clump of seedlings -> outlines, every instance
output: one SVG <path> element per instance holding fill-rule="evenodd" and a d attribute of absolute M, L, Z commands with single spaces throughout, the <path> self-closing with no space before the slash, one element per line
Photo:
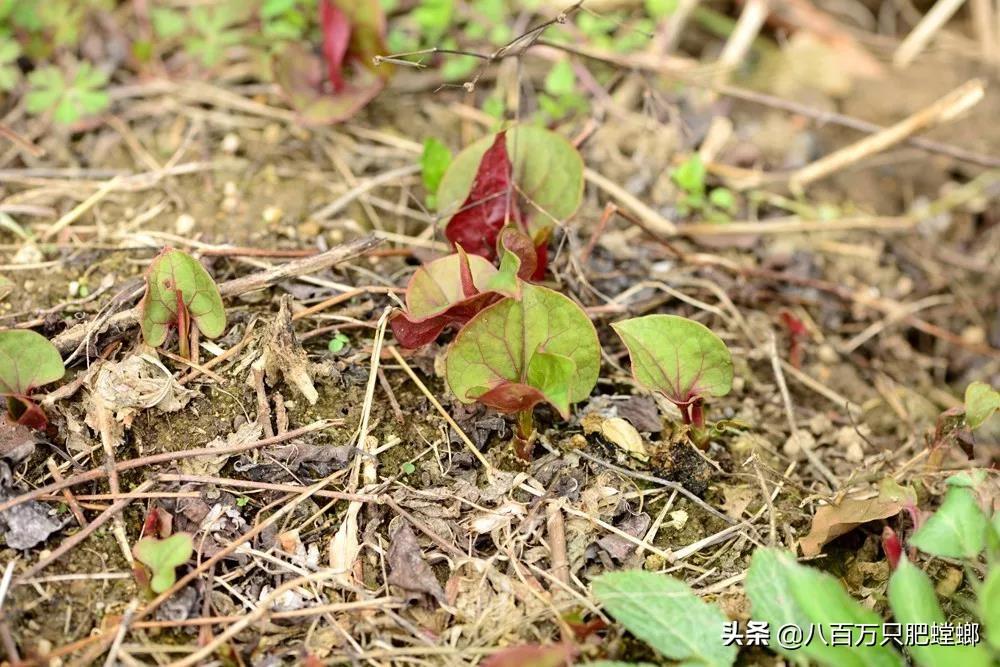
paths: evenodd
<path fill-rule="evenodd" d="M 720 397 L 728 394 L 732 386 L 733 366 L 731 355 L 724 342 L 709 329 L 696 321 L 677 316 L 656 314 L 635 318 L 612 324 L 628 350 L 635 380 L 647 389 L 661 394 L 677 406 L 685 423 L 691 427 L 692 440 L 703 447 L 707 439 L 703 404 L 706 397 Z"/>
<path fill-rule="evenodd" d="M 210 338 L 216 338 L 224 332 L 226 325 L 226 313 L 219 291 L 212 277 L 198 261 L 183 251 L 166 247 L 152 262 L 146 274 L 146 291 L 141 303 L 141 317 L 140 324 L 144 340 L 149 346 L 158 347 L 164 343 L 171 328 L 176 327 L 181 356 L 190 360 L 192 333 L 196 330 Z"/>
<path fill-rule="evenodd" d="M 61 379 L 66 371 L 59 351 L 43 336 L 31 330 L 0 330 L 0 396 L 7 398 L 7 410 L 10 418 L 22 425 L 37 429 L 44 429 L 48 420 L 40 407 L 33 402 L 30 396 L 32 390 Z"/>

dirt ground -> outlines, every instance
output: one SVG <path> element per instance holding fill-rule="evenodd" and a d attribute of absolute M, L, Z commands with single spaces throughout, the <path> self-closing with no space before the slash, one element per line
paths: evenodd
<path fill-rule="evenodd" d="M 954 469 L 995 468 L 999 432 L 985 429 L 970 452 L 949 451 L 940 467 L 925 467 L 928 432 L 972 380 L 1000 383 L 1000 170 L 903 143 L 859 160 L 797 193 L 787 185 L 792 171 L 867 134 L 638 68 L 594 99 L 592 113 L 555 128 L 577 141 L 586 166 L 679 227 L 669 238 L 619 217 L 597 232 L 605 204 L 627 200 L 590 178 L 580 211 L 557 230 L 548 284 L 577 299 L 597 325 L 603 350 L 601 381 L 568 422 L 542 407 L 537 414 L 540 436 L 530 464 L 513 455 L 511 421 L 453 399 L 439 373 L 446 339 L 417 352 L 402 351 L 378 330 L 416 266 L 448 249 L 424 202 L 417 169 L 384 181 L 379 176 L 416 164 L 424 137 L 439 137 L 455 151 L 494 128 L 478 109 L 492 82 L 473 92 L 437 88 L 432 77 L 404 71 L 374 102 L 345 124 L 304 128 L 271 87 L 203 84 L 181 96 L 176 85 L 133 85 L 116 99 L 113 119 L 61 129 L 11 110 L 3 122 L 44 152 L 43 156 L 0 144 L 1 273 L 13 283 L 0 305 L 0 326 L 33 328 L 51 338 L 129 308 L 148 263 L 165 244 L 200 254 L 217 282 L 272 268 L 297 251 L 322 251 L 372 233 L 382 242 L 359 258 L 226 300 L 229 327 L 223 337 L 205 344 L 197 367 L 142 346 L 135 326 L 93 328 L 61 385 L 75 387 L 44 406 L 50 423 L 26 457 L 4 463 L 4 499 L 107 464 L 214 446 L 223 453 L 135 467 L 37 499 L 58 527 L 36 548 L 0 550 L 0 562 L 16 564 L 2 610 L 26 664 L 100 664 L 114 640 L 125 664 L 169 664 L 189 657 L 197 664 L 475 664 L 498 647 L 560 639 L 568 613 L 595 618 L 585 582 L 610 568 L 645 567 L 677 575 L 738 620 L 750 615 L 741 583 L 756 545 L 796 545 L 819 505 L 892 476 L 917 488 L 922 506 L 932 507 Z M 998 159 L 1000 100 L 996 69 L 943 48 L 900 72 L 889 66 L 878 80 L 853 79 L 845 92 L 805 85 L 816 72 L 733 81 L 744 88 L 880 125 L 896 124 L 977 75 L 988 82 L 986 95 L 970 112 L 920 136 Z M 708 405 L 709 418 L 729 424 L 702 453 L 683 439 L 675 407 L 636 388 L 610 321 L 647 313 L 684 314 L 710 326 L 730 345 L 736 367 L 734 390 Z M 148 616 L 133 618 L 148 600 L 133 576 L 130 550 L 153 507 L 172 516 L 173 530 L 197 534 L 195 559 L 181 573 L 226 554 Z M 740 192 L 736 222 L 780 218 L 794 224 L 764 233 L 679 218 L 669 169 L 702 144 L 714 118 L 731 121 L 732 132 L 709 161 L 710 179 Z M 882 523 L 873 521 L 830 543 L 812 564 L 842 577 L 856 599 L 883 610 L 888 567 L 879 545 Z M 256 384 L 252 364 L 273 347 L 283 299 L 318 398 L 311 404 L 284 362 Z M 641 463 L 583 424 L 589 418 L 625 417 L 641 432 L 651 460 Z M 615 627 L 579 644 L 581 658 L 654 659 L 648 649 Z M 388 575 L 391 546 L 402 522 L 433 577 L 408 581 Z M 961 569 L 940 563 L 930 570 L 956 619 L 968 614 L 957 600 L 968 585 Z M 358 545 L 350 574 L 331 582 L 316 575 L 335 564 L 345 539 Z M 45 559 L 82 530 L 73 509 L 102 525 L 51 563 Z M 569 582 L 552 579 L 552 540 L 567 550 Z M 744 650 L 739 664 L 782 664 L 774 655 Z M 50 236 L 55 221 L 83 202 L 83 213 Z M 462 437 L 467 436 L 496 471 L 488 476 Z M 518 73 L 509 60 L 497 65 L 497 86 Z M 525 56 L 523 105 L 530 106 L 531 68 Z M 335 353 L 327 345 L 337 331 L 350 341 Z M 206 371 L 198 366 L 233 348 L 237 351 Z M 238 449 L 277 432 L 276 445 Z M 793 342 L 787 315 L 805 324 Z M 697 504 L 669 485 L 675 482 L 702 499 Z M 599 234 L 587 262 L 578 259 L 594 234 Z M 297 613 L 311 605 L 329 605 L 326 613 Z M 769 177 L 743 188 L 748 172 Z M 102 412 L 95 395 L 111 401 L 112 413 Z M 319 494 L 301 492 L 325 478 Z"/>

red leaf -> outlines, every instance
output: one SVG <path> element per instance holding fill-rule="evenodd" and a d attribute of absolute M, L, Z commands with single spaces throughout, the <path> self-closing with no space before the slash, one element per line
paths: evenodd
<path fill-rule="evenodd" d="M 536 405 L 547 400 L 541 391 L 529 385 L 513 382 L 504 382 L 475 398 L 478 402 L 503 412 L 511 413 L 531 410 Z"/>
<path fill-rule="evenodd" d="M 426 320 L 411 320 L 406 314 L 401 312 L 395 315 L 390 321 L 390 325 L 397 340 L 404 348 L 412 349 L 431 343 L 449 324 L 459 327 L 465 324 L 481 310 L 502 298 L 500 294 L 490 292 L 477 295 L 452 307 L 446 312 Z"/>
<path fill-rule="evenodd" d="M 891 527 L 885 525 L 881 538 L 883 550 L 893 571 L 897 568 L 899 562 L 902 554 L 902 544 L 898 536 Z"/>
<path fill-rule="evenodd" d="M 449 222 L 444 233 L 453 245 L 463 247 L 466 251 L 486 258 L 492 262 L 497 256 L 496 245 L 500 230 L 508 223 L 521 224 L 523 217 L 516 204 L 512 182 L 512 166 L 506 149 L 506 133 L 503 131 L 497 134 L 493 144 L 483 155 L 469 194 L 462 206 Z"/>
<path fill-rule="evenodd" d="M 568 664 L 575 652 L 574 648 L 568 644 L 541 645 L 535 644 L 526 644 L 504 649 L 486 658 L 480 663 L 480 667 L 562 667 Z"/>
<path fill-rule="evenodd" d="M 26 396 L 16 395 L 8 395 L 8 413 L 15 419 L 17 424 L 30 428 L 42 431 L 47 427 L 48 421 L 46 416 L 42 409 Z"/>
<path fill-rule="evenodd" d="M 343 62 L 350 41 L 351 27 L 347 17 L 341 9 L 333 4 L 332 0 L 320 0 L 320 19 L 323 35 L 322 52 L 326 61 L 329 80 L 335 92 L 341 92 L 345 87 L 342 71 Z"/>

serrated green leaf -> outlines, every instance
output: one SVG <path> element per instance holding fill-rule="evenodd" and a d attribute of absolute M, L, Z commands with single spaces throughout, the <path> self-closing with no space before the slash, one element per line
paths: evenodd
<path fill-rule="evenodd" d="M 135 558 L 148 567 L 153 575 L 150 583 L 150 587 L 154 593 L 161 593 L 173 586 L 176 581 L 176 568 L 189 560 L 193 552 L 193 541 L 191 535 L 184 533 L 177 533 L 167 538 L 161 539 L 150 537 L 143 538 L 134 546 L 133 551 Z"/>
<path fill-rule="evenodd" d="M 736 646 L 725 646 L 721 641 L 723 628 L 728 619 L 719 608 L 703 601 L 684 583 L 670 576 L 634 570 L 603 574 L 592 581 L 593 594 L 607 611 L 629 631 L 666 657 L 690 665 L 702 665 L 706 667 L 727 667 L 735 661 L 737 650 Z"/>
<path fill-rule="evenodd" d="M 170 326 L 178 323 L 180 318 L 189 316 L 198 326 L 202 334 L 209 338 L 215 338 L 222 334 L 226 325 L 226 316 L 221 297 L 213 279 L 197 260 L 180 250 L 166 249 L 152 261 L 146 275 L 146 292 L 141 303 L 142 315 L 140 323 L 144 339 L 147 344 L 156 347 L 163 344 Z"/>
<path fill-rule="evenodd" d="M 976 558 L 985 545 L 986 533 L 988 525 L 987 518 L 976 502 L 974 493 L 968 488 L 960 486 L 952 486 L 948 491 L 941 506 L 916 532 L 909 540 L 909 544 L 931 555 L 954 558 Z"/>
<path fill-rule="evenodd" d="M 919 567 L 911 563 L 903 555 L 897 568 L 890 578 L 888 586 L 888 596 L 896 622 L 904 625 L 945 623 L 945 616 L 938 602 L 931 580 Z M 992 663 L 989 654 L 980 647 L 955 645 L 928 644 L 907 646 L 907 650 L 920 667 L 987 667 Z"/>
<path fill-rule="evenodd" d="M 965 394 L 965 414 L 966 422 L 971 429 L 977 429 L 991 417 L 1000 407 L 1000 393 L 987 384 L 979 381 L 970 384 L 967 388 Z"/>
<path fill-rule="evenodd" d="M 562 136 L 543 128 L 519 124 L 506 132 L 506 148 L 512 167 L 512 181 L 530 202 L 531 218 L 528 231 L 534 239 L 542 231 L 552 228 L 554 221 L 566 220 L 575 213 L 582 199 L 583 185 L 583 162 L 577 150 Z M 462 205 L 468 196 L 483 155 L 494 141 L 494 135 L 488 135 L 463 150 L 454 158 L 441 181 L 437 194 L 437 209 L 447 216 L 441 222 L 445 227 L 452 216 Z"/>
<path fill-rule="evenodd" d="M 752 604 L 752 619 L 769 623 L 770 647 L 798 665 L 817 664 L 833 667 L 902 667 L 902 656 L 887 646 L 878 646 L 882 639 L 882 619 L 853 600 L 837 579 L 818 570 L 798 564 L 793 556 L 785 551 L 769 548 L 758 548 L 753 556 L 745 587 Z M 794 625 L 801 629 L 804 637 L 808 636 L 810 626 L 816 626 L 816 631 L 810 643 L 795 649 L 782 647 L 777 640 L 778 629 L 787 625 Z M 830 645 L 832 625 L 850 626 L 851 646 Z M 860 623 L 876 629 L 876 646 L 861 646 L 862 641 Z M 820 631 L 826 639 L 825 643 L 819 636 Z"/>
<path fill-rule="evenodd" d="M 695 397 L 724 396 L 731 390 L 733 367 L 731 355 L 724 342 L 705 326 L 693 320 L 677 316 L 656 314 L 631 319 L 611 324 L 629 350 L 633 373 L 637 382 L 649 390 L 660 392 L 675 403 L 685 404 Z"/>
<path fill-rule="evenodd" d="M 43 336 L 31 330 L 2 330 L 0 334 L 0 394 L 26 396 L 31 390 L 61 379 L 65 372 L 64 364 L 58 350 Z"/>
<path fill-rule="evenodd" d="M 482 398 L 484 394 L 510 387 L 522 398 L 530 394 L 529 389 L 542 393 L 542 398 L 561 410 L 587 397 L 596 384 L 600 362 L 600 349 L 596 333 L 590 320 L 580 307 L 567 297 L 547 288 L 523 283 L 521 299 L 507 298 L 479 312 L 460 332 L 448 350 L 446 360 L 446 379 L 451 390 L 461 402 L 470 403 Z M 574 366 L 566 381 L 565 395 L 555 390 L 555 376 L 566 376 L 567 364 L 555 355 L 569 360 Z M 495 408 L 515 411 L 522 409 L 489 403 Z M 549 356 L 533 361 L 538 353 Z M 542 382 L 546 387 L 535 386 L 530 382 Z"/>

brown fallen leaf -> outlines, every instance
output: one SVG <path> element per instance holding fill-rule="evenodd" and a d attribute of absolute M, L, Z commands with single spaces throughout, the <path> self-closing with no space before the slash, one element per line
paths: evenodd
<path fill-rule="evenodd" d="M 917 504 L 914 490 L 909 487 L 902 487 L 889 477 L 881 483 L 877 495 L 861 498 L 856 496 L 846 498 L 837 504 L 821 506 L 814 515 L 810 533 L 798 542 L 804 556 L 814 556 L 820 553 L 824 545 L 864 523 L 894 516 L 908 506 Z"/>
<path fill-rule="evenodd" d="M 15 423 L 0 415 L 0 457 L 8 459 L 15 463 L 19 463 L 34 452 L 35 444 L 40 442 L 35 431 L 23 425 Z"/>
<path fill-rule="evenodd" d="M 408 522 L 401 520 L 397 529 L 392 533 L 387 558 L 389 566 L 388 583 L 411 592 L 430 594 L 441 604 L 445 604 L 445 594 L 431 568 L 424 558 L 416 537 Z"/>

